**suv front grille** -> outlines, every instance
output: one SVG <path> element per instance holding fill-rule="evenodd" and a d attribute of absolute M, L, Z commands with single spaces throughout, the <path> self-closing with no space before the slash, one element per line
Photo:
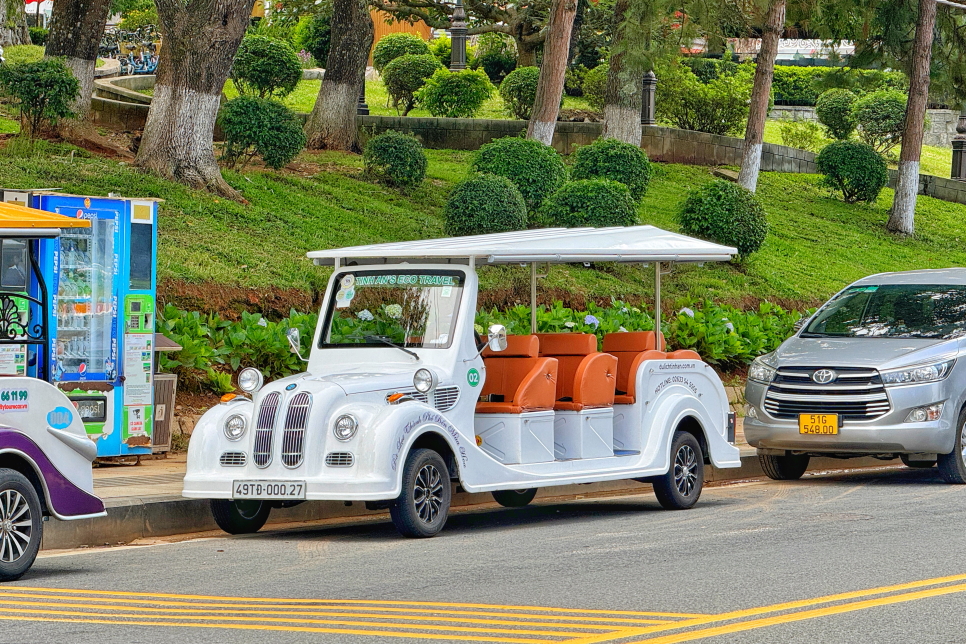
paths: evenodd
<path fill-rule="evenodd" d="M 871 420 L 885 415 L 892 407 L 878 372 L 867 368 L 843 367 L 830 368 L 836 373 L 835 379 L 826 384 L 817 384 L 811 377 L 822 367 L 783 367 L 778 370 L 775 378 L 766 391 L 763 409 L 774 418 L 795 419 L 800 414 L 839 414 L 843 420 Z"/>
<path fill-rule="evenodd" d="M 308 417 L 311 399 L 308 393 L 302 392 L 292 398 L 286 413 L 281 452 L 281 459 L 284 465 L 289 468 L 299 467 L 303 460 L 304 434 Z"/>
<path fill-rule="evenodd" d="M 458 401 L 460 393 L 459 387 L 451 385 L 439 387 L 433 392 L 433 400 L 430 400 L 429 394 L 420 392 L 413 390 L 402 392 L 406 395 L 427 404 L 431 405 L 441 412 L 445 412 L 450 410 L 455 406 Z"/>
<path fill-rule="evenodd" d="M 254 439 L 253 459 L 256 465 L 261 468 L 267 467 L 271 463 L 274 428 L 280 402 L 280 396 L 278 392 L 271 392 L 265 396 L 257 415 Z"/>

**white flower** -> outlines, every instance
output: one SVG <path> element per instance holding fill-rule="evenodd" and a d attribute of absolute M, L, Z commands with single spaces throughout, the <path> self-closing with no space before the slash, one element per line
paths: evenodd
<path fill-rule="evenodd" d="M 268 325 L 267 321 L 263 318 L 260 317 L 257 323 L 259 326 L 263 327 L 267 327 Z"/>
<path fill-rule="evenodd" d="M 564 323 L 564 326 L 568 328 L 572 328 L 576 326 L 575 323 L 571 322 L 568 322 Z"/>
<path fill-rule="evenodd" d="M 689 317 L 694 318 L 694 311 L 687 307 L 683 307 L 679 312 L 679 314 L 684 314 L 688 316 Z"/>
<path fill-rule="evenodd" d="M 398 319 L 402 317 L 403 310 L 401 305 L 397 304 L 391 304 L 385 306 L 385 311 L 388 316 L 394 319 Z"/>
<path fill-rule="evenodd" d="M 626 313 L 628 312 L 628 308 L 625 306 L 626 307 L 622 307 L 620 310 L 621 313 Z"/>
<path fill-rule="evenodd" d="M 725 328 L 727 328 L 729 332 L 733 333 L 735 332 L 735 328 L 733 324 L 729 321 L 725 323 Z"/>
<path fill-rule="evenodd" d="M 358 312 L 357 316 L 360 320 L 367 321 L 372 321 L 374 318 L 373 314 L 367 309 Z"/>
<path fill-rule="evenodd" d="M 622 326 L 619 327 L 619 332 L 627 332 L 627 329 Z"/>

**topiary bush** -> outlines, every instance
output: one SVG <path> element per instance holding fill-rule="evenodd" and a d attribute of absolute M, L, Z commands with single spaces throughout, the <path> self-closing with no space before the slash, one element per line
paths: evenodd
<path fill-rule="evenodd" d="M 826 129 L 830 137 L 839 140 L 849 139 L 855 130 L 857 123 L 853 110 L 856 100 L 855 94 L 847 89 L 834 88 L 821 93 L 816 102 L 816 115 L 819 121 Z"/>
<path fill-rule="evenodd" d="M 881 90 L 864 95 L 856 100 L 853 109 L 853 113 L 859 128 L 861 138 L 881 154 L 886 154 L 901 141 L 906 105 L 906 95 L 898 90 Z"/>
<path fill-rule="evenodd" d="M 29 32 L 31 44 L 38 46 L 45 46 L 48 35 L 48 29 L 40 27 L 29 27 Z"/>
<path fill-rule="evenodd" d="M 583 84 L 589 69 L 580 63 L 567 68 L 565 76 L 565 85 L 564 90 L 566 95 L 576 97 L 583 96 Z"/>
<path fill-rule="evenodd" d="M 445 228 L 446 234 L 452 236 L 472 235 L 502 232 L 525 229 L 527 221 L 527 210 L 523 197 L 517 187 L 505 177 L 484 174 L 472 177 L 461 182 L 454 187 L 444 208 Z"/>
<path fill-rule="evenodd" d="M 34 62 L 0 65 L 0 94 L 13 98 L 19 108 L 22 128 L 29 138 L 34 139 L 45 124 L 52 126 L 59 120 L 73 116 L 71 105 L 80 93 L 79 83 L 62 58 L 48 58 Z"/>
<path fill-rule="evenodd" d="M 882 188 L 886 186 L 888 181 L 887 165 L 884 159 L 868 144 L 855 141 L 837 141 L 825 147 L 816 158 L 819 171 L 824 175 L 823 183 L 829 187 L 842 191 L 845 203 L 866 202 L 871 203 L 876 200 Z"/>
<path fill-rule="evenodd" d="M 319 66 L 326 66 L 331 42 L 331 13 L 327 11 L 321 11 L 310 18 L 302 18 L 294 29 L 293 36 L 295 48 L 309 53 Z"/>
<path fill-rule="evenodd" d="M 470 65 L 474 69 L 481 69 L 494 84 L 499 84 L 512 71 L 516 68 L 517 62 L 516 46 L 512 38 L 506 35 L 498 33 L 486 33 L 480 35 L 475 53 Z"/>
<path fill-rule="evenodd" d="M 546 201 L 541 210 L 542 217 L 552 225 L 570 227 L 583 227 L 630 226 L 638 223 L 635 201 L 626 185 L 620 182 L 608 179 L 588 179 L 573 181 L 566 183 Z"/>
<path fill-rule="evenodd" d="M 481 147 L 473 160 L 472 167 L 475 171 L 505 177 L 514 183 L 520 191 L 529 209 L 534 210 L 540 207 L 544 200 L 559 189 L 567 180 L 567 170 L 562 158 L 553 148 L 535 140 L 516 137 L 505 137 L 494 141 Z"/>
<path fill-rule="evenodd" d="M 291 110 L 275 100 L 248 96 L 240 96 L 224 104 L 219 116 L 219 123 L 225 138 L 222 158 L 230 167 L 234 167 L 242 160 L 242 168 L 257 156 L 262 158 L 266 166 L 278 169 L 289 163 L 305 147 L 306 141 L 301 122 Z"/>
<path fill-rule="evenodd" d="M 441 36 L 429 42 L 429 47 L 432 55 L 437 59 L 442 67 L 449 67 L 452 56 L 452 46 L 451 39 L 447 36 Z"/>
<path fill-rule="evenodd" d="M 414 136 L 394 131 L 388 131 L 370 139 L 364 146 L 363 159 L 366 174 L 388 185 L 405 189 L 410 189 L 420 184 L 425 177 L 427 166 L 427 158 L 422 146 Z"/>
<path fill-rule="evenodd" d="M 767 223 L 763 207 L 757 197 L 751 192 L 734 183 L 723 180 L 714 180 L 691 191 L 678 209 L 678 219 L 682 232 L 737 248 L 739 255 L 743 257 L 755 252 L 762 246 L 767 234 Z"/>
<path fill-rule="evenodd" d="M 523 67 L 515 69 L 504 78 L 499 87 L 499 92 L 509 113 L 519 119 L 529 119 L 532 113 L 540 72 L 539 67 Z"/>
<path fill-rule="evenodd" d="M 417 35 L 406 33 L 391 33 L 382 37 L 374 48 L 372 56 L 375 69 L 381 73 L 386 66 L 393 60 L 406 54 L 421 55 L 427 55 L 432 53 L 428 44 Z"/>
<path fill-rule="evenodd" d="M 591 144 L 578 148 L 574 156 L 575 161 L 571 173 L 571 178 L 575 180 L 594 179 L 608 179 L 620 182 L 627 186 L 634 201 L 640 201 L 646 192 L 652 171 L 651 165 L 645 152 L 639 147 L 611 138 L 599 138 Z"/>
<path fill-rule="evenodd" d="M 724 75 L 703 84 L 688 68 L 681 66 L 670 66 L 660 73 L 656 93 L 656 109 L 660 119 L 682 129 L 706 132 L 719 135 L 736 134 L 742 131 L 748 114 L 753 78 L 752 66 L 739 64 L 734 75 Z"/>
<path fill-rule="evenodd" d="M 776 65 L 774 69 L 773 84 L 773 90 L 775 102 L 784 105 L 815 105 L 819 94 L 817 84 L 823 76 L 827 75 L 827 68 L 786 65 Z"/>
<path fill-rule="evenodd" d="M 433 55 L 427 54 L 418 55 L 406 54 L 389 62 L 383 70 L 382 79 L 395 107 L 402 105 L 404 117 L 412 110 L 416 103 L 416 92 L 424 86 L 426 82 L 435 72 L 443 67 Z"/>
<path fill-rule="evenodd" d="M 814 121 L 782 119 L 779 122 L 779 128 L 782 144 L 791 147 L 817 152 L 828 142 L 822 135 L 822 127 Z"/>
<path fill-rule="evenodd" d="M 494 89 L 484 73 L 473 70 L 462 70 L 458 72 L 451 72 L 446 69 L 438 69 L 416 94 L 416 99 L 428 109 L 434 117 L 472 118 L 491 95 Z"/>
<path fill-rule="evenodd" d="M 592 109 L 598 112 L 602 112 L 605 106 L 607 78 L 609 67 L 609 63 L 604 63 L 588 71 L 584 78 L 582 88 L 583 94 L 586 98 Z"/>
<path fill-rule="evenodd" d="M 292 46 L 285 42 L 272 39 L 266 36 L 250 35 L 243 39 L 235 57 L 231 72 L 231 77 L 240 94 L 252 95 L 261 98 L 273 96 L 285 96 L 291 93 L 301 79 L 302 71 L 301 61 Z"/>

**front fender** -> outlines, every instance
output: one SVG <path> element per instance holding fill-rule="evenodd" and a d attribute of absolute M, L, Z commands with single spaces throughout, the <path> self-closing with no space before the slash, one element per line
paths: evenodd
<path fill-rule="evenodd" d="M 234 447 L 246 450 L 250 440 L 249 434 L 254 431 L 253 424 L 253 416 L 254 406 L 251 400 L 244 398 L 236 398 L 229 402 L 216 405 L 203 414 L 192 431 L 188 449 L 187 473 L 216 473 L 219 468 L 219 458 L 221 453 Z M 230 441 L 225 435 L 223 430 L 225 421 L 229 415 L 240 414 L 246 417 L 247 427 L 245 434 L 239 441 Z"/>

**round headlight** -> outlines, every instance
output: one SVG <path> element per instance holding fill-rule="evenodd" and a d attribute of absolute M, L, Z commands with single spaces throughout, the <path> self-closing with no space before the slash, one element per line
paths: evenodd
<path fill-rule="evenodd" d="M 249 394 L 257 392 L 263 385 L 264 378 L 260 371 L 252 367 L 247 367 L 240 372 L 238 376 L 238 385 L 241 390 Z"/>
<path fill-rule="evenodd" d="M 413 382 L 415 389 L 420 393 L 426 393 L 432 390 L 436 385 L 436 377 L 434 373 L 428 369 L 422 368 L 415 372 Z"/>
<path fill-rule="evenodd" d="M 341 441 L 347 441 L 354 437 L 358 428 L 358 424 L 355 418 L 347 413 L 338 417 L 335 422 L 333 430 L 335 437 Z"/>
<path fill-rule="evenodd" d="M 229 440 L 236 441 L 240 439 L 244 435 L 247 425 L 247 423 L 244 416 L 236 414 L 231 416 L 226 420 L 224 428 L 225 435 Z"/>

